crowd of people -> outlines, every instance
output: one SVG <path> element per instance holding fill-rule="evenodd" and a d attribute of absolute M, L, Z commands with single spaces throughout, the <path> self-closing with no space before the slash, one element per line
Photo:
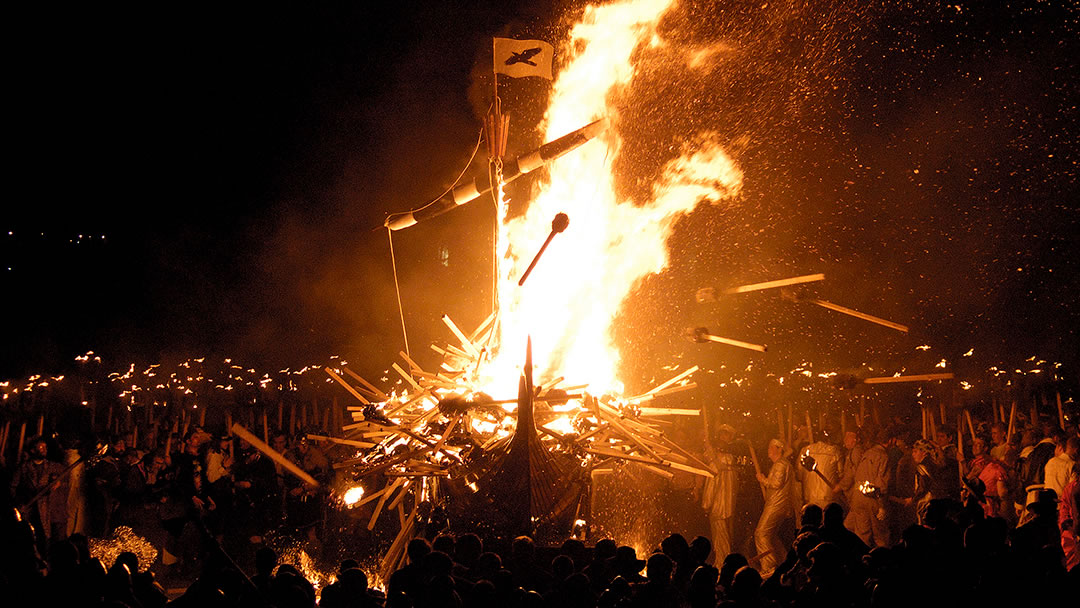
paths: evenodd
<path fill-rule="evenodd" d="M 608 537 L 589 545 L 572 538 L 558 546 L 539 547 L 526 535 L 509 543 L 428 527 L 408 543 L 406 564 L 385 580 L 376 580 L 354 558 L 341 561 L 330 585 L 307 578 L 294 564 L 282 563 L 264 536 L 282 529 L 304 542 L 311 555 L 319 556 L 331 501 L 246 442 L 195 427 L 158 445 L 137 444 L 130 434 L 98 445 L 76 445 L 56 436 L 31 439 L 25 452 L 3 469 L 7 476 L 0 595 L 16 603 L 74 606 L 314 606 L 660 606 L 884 606 L 914 604 L 1016 605 L 1027 598 L 1067 597 L 1078 590 L 1079 429 L 1041 420 L 1009 436 L 1007 425 L 972 422 L 968 445 L 957 445 L 955 429 L 939 426 L 926 438 L 898 421 L 889 425 L 867 425 L 840 433 L 806 427 L 789 445 L 776 437 L 761 445 L 764 458 L 728 424 L 705 433 L 704 458 L 717 474 L 695 490 L 709 522 L 709 532 L 690 540 L 672 533 L 655 547 L 632 547 Z M 160 550 L 160 559 L 149 565 L 127 550 L 108 565 L 90 553 L 90 539 L 106 537 L 119 526 L 130 526 Z M 326 485 L 334 473 L 326 456 L 311 442 L 270 432 L 270 446 Z M 751 532 L 744 529 L 739 508 L 747 480 L 761 489 Z"/>

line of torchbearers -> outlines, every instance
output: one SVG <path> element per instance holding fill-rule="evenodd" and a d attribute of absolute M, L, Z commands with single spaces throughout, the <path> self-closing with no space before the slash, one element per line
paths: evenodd
<path fill-rule="evenodd" d="M 280 431 L 269 432 L 270 445 L 289 462 L 321 482 L 317 487 L 305 483 L 247 442 L 226 433 L 213 435 L 194 424 L 183 437 L 169 435 L 161 445 L 135 444 L 131 434 L 116 436 L 81 450 L 61 437 L 34 437 L 28 442 L 25 455 L 0 470 L 4 485 L 5 513 L 14 507 L 23 521 L 32 524 L 40 554 L 45 555 L 49 543 L 78 534 L 101 538 L 123 525 L 134 529 L 162 551 L 162 563 L 178 571 L 191 570 L 204 548 L 205 538 L 212 537 L 221 543 L 226 536 L 259 545 L 267 532 L 286 531 L 306 540 L 315 555 L 321 546 L 317 531 L 324 519 L 327 502 L 324 489 L 333 469 L 323 451 L 302 437 L 292 438 Z"/>
<path fill-rule="evenodd" d="M 721 425 L 706 434 L 706 458 L 718 473 L 699 490 L 708 517 L 717 556 L 735 551 L 738 489 L 743 479 L 757 480 L 763 500 L 750 551 L 767 576 L 786 553 L 787 539 L 807 504 L 824 509 L 835 502 L 844 510 L 844 524 L 868 547 L 889 546 L 908 525 L 924 522 L 933 501 L 976 502 L 988 517 L 999 517 L 1018 529 L 1044 510 L 1053 509 L 1067 560 L 1074 565 L 1079 559 L 1067 536 L 1076 512 L 1077 451 L 1080 444 L 1075 423 L 1066 428 L 1047 419 L 1012 433 L 1005 423 L 967 419 L 966 430 L 923 424 L 923 436 L 902 425 L 865 425 L 836 432 L 828 427 L 796 426 L 790 440 L 772 439 L 765 445 L 753 446 L 730 425 Z M 32 437 L 23 453 L 3 468 L 7 498 L 33 526 L 40 545 L 78 533 L 101 537 L 120 524 L 161 533 L 150 541 L 163 549 L 163 563 L 182 566 L 197 554 L 202 524 L 219 539 L 228 534 L 258 543 L 268 530 L 289 529 L 318 547 L 318 529 L 330 502 L 325 495 L 332 469 L 325 454 L 308 440 L 292 440 L 283 431 L 266 430 L 269 446 L 321 483 L 308 485 L 263 452 L 225 432 L 215 436 L 192 424 L 185 435 L 161 434 L 159 445 L 149 445 L 147 435 L 138 446 L 132 433 L 81 450 L 63 437 Z M 758 456 L 762 447 L 768 460 Z"/>
<path fill-rule="evenodd" d="M 818 429 L 816 438 L 808 418 L 806 426 L 799 427 L 789 443 L 774 437 L 763 446 L 756 446 L 726 423 L 706 431 L 705 455 L 718 474 L 699 488 L 700 500 L 708 515 L 714 549 L 719 557 L 745 547 L 736 547 L 739 518 L 740 483 L 749 477 L 757 480 L 764 503 L 752 535 L 750 550 L 766 579 L 786 556 L 792 532 L 799 528 L 808 510 L 819 513 L 842 509 L 844 527 L 853 532 L 868 549 L 892 546 L 909 526 L 925 523 L 933 508 L 956 508 L 977 505 L 986 517 L 1002 518 L 1012 530 L 1017 543 L 1036 529 L 1035 521 L 1053 521 L 1053 534 L 1058 535 L 1068 570 L 1080 563 L 1075 532 L 1078 495 L 1080 436 L 1077 424 L 1043 420 L 1010 435 L 1007 423 L 976 421 L 968 413 L 966 420 L 971 439 L 964 442 L 964 429 L 957 432 L 943 424 L 932 429 L 924 423 L 923 433 L 899 423 L 887 426 L 867 424 L 839 432 L 827 427 Z M 758 448 L 764 446 L 768 461 L 759 462 Z"/>

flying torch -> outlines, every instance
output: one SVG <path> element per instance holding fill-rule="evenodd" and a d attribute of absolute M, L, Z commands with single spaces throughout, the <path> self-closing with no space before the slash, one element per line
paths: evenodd
<path fill-rule="evenodd" d="M 518 284 L 522 286 L 535 267 L 540 258 L 555 236 L 557 234 L 565 231 L 569 224 L 569 220 L 567 214 L 559 212 L 553 220 L 551 231 L 543 244 L 521 277 Z"/>
<path fill-rule="evenodd" d="M 696 328 L 688 328 L 685 333 L 686 338 L 696 343 L 715 342 L 720 343 L 760 352 L 766 352 L 767 348 L 765 345 L 760 345 L 722 337 L 709 334 L 709 329 L 701 326 Z"/>

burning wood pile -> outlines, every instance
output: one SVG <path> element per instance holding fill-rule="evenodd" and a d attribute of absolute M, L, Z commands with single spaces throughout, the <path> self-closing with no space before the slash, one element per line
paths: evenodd
<path fill-rule="evenodd" d="M 401 529 L 383 560 L 381 572 L 388 575 L 401 563 L 407 541 L 419 533 L 418 525 L 450 519 L 457 525 L 506 537 L 522 534 L 555 537 L 568 534 L 574 522 L 585 516 L 587 481 L 592 470 L 621 462 L 636 463 L 670 479 L 678 471 L 711 478 L 715 471 L 668 437 L 655 416 L 698 416 L 700 411 L 653 406 L 658 399 L 696 387 L 689 377 L 697 370 L 695 366 L 642 394 L 628 398 L 587 393 L 584 386 L 561 386 L 561 377 L 541 385 L 534 385 L 531 342 L 527 349 L 516 398 L 499 399 L 473 389 L 476 370 L 487 354 L 497 321 L 494 315 L 467 336 L 447 316 L 443 319 L 457 343 L 430 347 L 443 358 L 437 371 L 424 370 L 407 353 L 400 353 L 408 369 L 395 363 L 392 368 L 407 382 L 407 391 L 388 395 L 346 367 L 326 369 L 358 402 L 347 407 L 354 421 L 343 426 L 344 438 L 308 434 L 308 439 L 356 448 L 352 455 L 332 465 L 347 481 L 339 493 L 347 507 L 376 503 L 366 527 L 373 530 L 382 514 L 395 513 Z"/>

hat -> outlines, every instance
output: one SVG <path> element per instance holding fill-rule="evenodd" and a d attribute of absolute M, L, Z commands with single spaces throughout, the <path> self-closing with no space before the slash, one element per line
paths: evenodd
<path fill-rule="evenodd" d="M 975 498 L 977 502 L 985 502 L 985 495 L 986 487 L 984 482 L 978 478 L 971 479 L 967 478 L 963 478 L 963 483 L 968 490 Z"/>
<path fill-rule="evenodd" d="M 1056 491 L 1052 489 L 1044 489 L 1037 490 L 1036 500 L 1026 506 L 1026 510 L 1037 514 L 1040 512 L 1048 512 L 1052 513 L 1056 511 L 1058 500 Z"/>
<path fill-rule="evenodd" d="M 628 571 L 636 573 L 641 571 L 647 562 L 637 558 L 635 548 L 628 546 L 621 546 L 616 549 L 615 556 L 608 560 L 617 572 L 623 572 Z"/>

